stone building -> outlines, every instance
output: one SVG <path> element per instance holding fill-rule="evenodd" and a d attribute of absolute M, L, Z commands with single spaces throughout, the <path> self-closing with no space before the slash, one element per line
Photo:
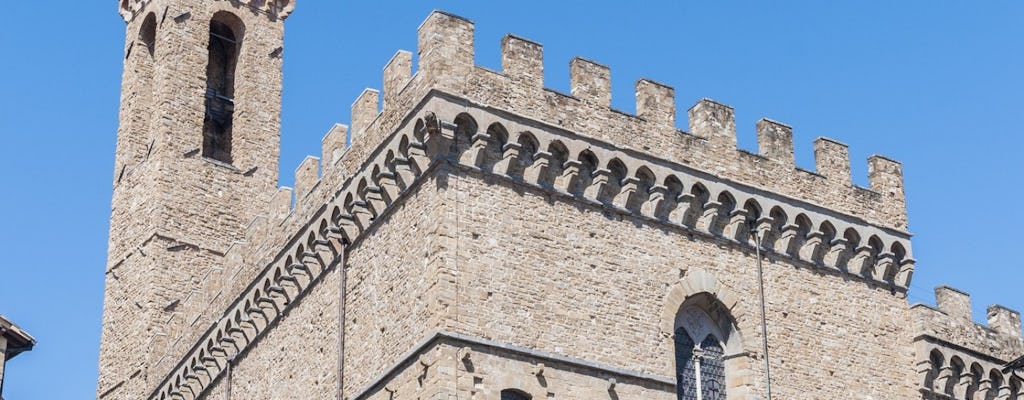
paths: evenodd
<path fill-rule="evenodd" d="M 122 0 L 119 7 L 127 25 L 98 390 L 99 399 L 751 399 L 767 397 L 767 355 L 774 399 L 1017 399 L 1022 382 L 1001 373 L 1002 364 L 1024 353 L 1018 312 L 991 306 L 988 327 L 972 323 L 968 295 L 945 287 L 936 290 L 938 308 L 908 304 L 906 296 L 914 269 L 900 163 L 878 155 L 869 159 L 870 188 L 852 184 L 847 145 L 824 137 L 815 141 L 815 172 L 795 167 L 791 127 L 768 119 L 757 122 L 758 153 L 737 150 L 733 108 L 705 98 L 689 108 L 679 130 L 673 88 L 644 78 L 636 83 L 636 115 L 610 108 L 610 69 L 583 57 L 570 61 L 570 94 L 544 87 L 541 44 L 509 34 L 501 41 L 502 71 L 474 66 L 474 24 L 464 17 L 432 12 L 419 28 L 417 52 L 399 51 L 384 65 L 382 90 L 367 89 L 353 102 L 351 124 L 333 126 L 323 138 L 321 157 L 308 157 L 296 168 L 294 189 L 278 187 L 282 36 L 295 0 Z M 762 331 L 758 255 L 763 265 L 766 335 Z"/>
<path fill-rule="evenodd" d="M 33 337 L 2 315 L 0 315 L 0 355 L 2 355 L 2 360 L 0 360 L 0 400 L 3 400 L 3 387 L 6 366 L 6 362 L 22 353 L 32 350 L 36 343 L 36 341 Z"/>

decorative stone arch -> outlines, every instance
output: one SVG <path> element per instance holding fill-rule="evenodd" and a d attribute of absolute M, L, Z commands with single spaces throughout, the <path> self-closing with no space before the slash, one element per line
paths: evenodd
<path fill-rule="evenodd" d="M 708 333 L 712 333 L 723 342 L 726 364 L 726 395 L 729 400 L 747 400 L 753 398 L 753 373 L 749 368 L 753 364 L 747 349 L 755 348 L 754 337 L 741 334 L 749 328 L 748 315 L 737 295 L 720 283 L 714 275 L 700 268 L 694 268 L 687 271 L 684 277 L 670 289 L 665 298 L 661 318 L 661 329 L 663 337 L 667 340 L 672 340 L 678 328 L 683 327 L 692 335 L 704 336 Z M 705 318 L 717 322 L 711 325 L 698 328 L 691 326 L 683 314 L 701 312 Z M 717 310 L 716 314 L 724 314 L 725 318 L 715 318 L 723 315 L 711 315 L 707 309 L 713 305 Z M 675 348 L 670 344 L 667 348 Z"/>

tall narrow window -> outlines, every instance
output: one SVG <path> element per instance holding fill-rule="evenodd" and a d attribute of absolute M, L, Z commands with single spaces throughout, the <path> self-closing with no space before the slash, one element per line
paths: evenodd
<path fill-rule="evenodd" d="M 207 88 L 205 96 L 205 111 L 202 153 L 204 157 L 227 163 L 231 163 L 233 113 L 234 109 L 234 91 L 235 71 L 242 37 L 241 22 L 236 16 L 222 12 L 215 15 L 210 25 L 210 33 L 208 51 L 209 55 L 207 69 Z"/>
<path fill-rule="evenodd" d="M 139 39 L 146 48 L 150 57 L 154 56 L 156 37 L 156 15 L 153 13 L 149 13 L 145 19 L 139 34 Z"/>

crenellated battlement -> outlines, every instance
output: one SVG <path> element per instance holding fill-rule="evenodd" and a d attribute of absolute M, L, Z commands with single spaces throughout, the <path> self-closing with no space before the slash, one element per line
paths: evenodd
<path fill-rule="evenodd" d="M 767 119 L 757 121 L 758 153 L 738 150 L 733 107 L 703 98 L 687 110 L 687 130 L 679 130 L 674 88 L 643 77 L 636 81 L 636 114 L 630 114 L 611 108 L 611 68 L 581 57 L 571 59 L 569 95 L 544 87 L 543 45 L 510 34 L 501 39 L 502 71 L 496 72 L 473 64 L 473 22 L 435 10 L 419 28 L 418 69 L 414 74 L 412 52 L 399 51 L 383 66 L 382 91 L 367 88 L 352 103 L 350 125 L 334 124 L 323 138 L 320 157 L 308 156 L 295 170 L 294 190 L 284 187 L 271 194 L 267 212 L 250 223 L 245 240 L 237 242 L 225 253 L 225 265 L 210 275 L 202 292 L 188 297 L 181 318 L 189 322 L 194 334 L 172 341 L 157 370 L 171 370 L 150 399 L 172 398 L 186 392 L 202 393 L 222 375 L 226 361 L 246 352 L 300 298 L 342 262 L 346 249 L 360 242 L 422 183 L 444 171 L 470 174 L 594 209 L 750 253 L 758 245 L 770 259 L 845 281 L 853 280 L 901 297 L 908 291 L 914 267 L 906 219 L 900 163 L 876 155 L 869 159 L 871 189 L 852 185 L 848 145 L 822 137 L 814 142 L 816 173 L 799 169 L 794 162 L 793 127 Z M 1012 326 L 1013 315 L 995 309 L 997 325 Z M 751 238 L 751 228 L 758 232 L 759 244 Z"/>
<path fill-rule="evenodd" d="M 970 294 L 945 285 L 935 288 L 936 307 L 920 304 L 911 305 L 914 326 L 915 348 L 917 359 L 916 369 L 921 393 L 945 395 L 952 399 L 1003 398 L 1014 389 L 1009 376 L 1003 376 L 1002 369 L 1004 365 L 1024 353 L 1020 313 L 999 305 L 992 305 L 987 308 L 987 325 L 975 323 L 972 315 Z"/>
<path fill-rule="evenodd" d="M 902 170 L 898 162 L 879 156 L 869 158 L 869 189 L 852 184 L 848 147 L 843 143 L 822 137 L 814 142 L 815 172 L 796 168 L 791 126 L 766 119 L 757 122 L 758 154 L 737 149 L 735 117 L 733 107 L 704 98 L 687 110 L 687 130 L 677 129 L 675 90 L 671 87 L 643 77 L 636 82 L 636 115 L 611 109 L 611 68 L 579 56 L 569 61 L 570 85 L 568 95 L 543 86 L 543 45 L 509 34 L 500 40 L 502 71 L 498 72 L 474 65 L 474 25 L 470 20 L 436 10 L 419 26 L 419 70 L 411 74 L 412 52 L 400 51 L 385 65 L 383 76 L 383 93 L 365 90 L 353 104 L 352 141 L 355 147 L 364 139 L 371 145 L 380 138 L 362 138 L 360 131 L 377 116 L 381 96 L 385 111 L 396 106 L 398 95 L 412 87 L 421 91 L 430 88 L 440 88 L 490 106 L 526 116 L 589 137 L 644 152 L 785 195 L 804 199 L 822 206 L 864 216 L 874 222 L 901 230 L 907 230 Z"/>
<path fill-rule="evenodd" d="M 973 343 L 969 340 L 986 337 L 1020 346 L 1022 337 L 1022 326 L 1019 312 L 997 304 L 990 305 L 987 309 L 987 325 L 975 324 L 972 312 L 970 294 L 948 286 L 940 286 L 935 289 L 936 306 L 932 307 L 919 303 L 912 306 L 921 329 L 921 333 L 973 349 L 989 349 L 994 346 L 990 343 Z M 1006 360 L 1018 356 L 1017 352 L 1024 351 L 1024 348 L 1011 348 Z"/>

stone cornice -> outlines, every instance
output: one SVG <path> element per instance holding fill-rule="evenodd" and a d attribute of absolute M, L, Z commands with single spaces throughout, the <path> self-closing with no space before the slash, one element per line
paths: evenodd
<path fill-rule="evenodd" d="M 640 381 L 658 386 L 669 392 L 674 391 L 676 380 L 670 377 L 649 374 L 592 362 L 515 345 L 447 331 L 438 331 L 422 340 L 374 379 L 365 387 L 348 398 L 352 400 L 361 400 L 370 398 L 373 393 L 380 390 L 389 379 L 407 365 L 416 361 L 433 346 L 440 344 L 446 344 L 461 347 L 464 351 L 468 349 L 484 349 L 526 357 L 540 361 L 545 361 L 544 365 L 553 365 L 560 364 L 575 370 L 581 369 L 615 377 L 621 379 L 627 379 Z"/>

